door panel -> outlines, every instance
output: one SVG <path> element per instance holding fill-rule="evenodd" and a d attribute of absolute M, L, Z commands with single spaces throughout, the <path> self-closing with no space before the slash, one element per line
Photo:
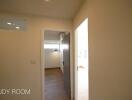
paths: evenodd
<path fill-rule="evenodd" d="M 70 98 L 71 94 L 70 96 L 71 92 L 70 81 L 70 34 L 65 35 L 67 34 L 65 34 L 62 42 L 63 46 L 63 57 L 64 71 L 64 87 L 66 92 L 69 97 L 69 100 Z"/>
<path fill-rule="evenodd" d="M 89 99 L 88 95 L 89 97 L 88 89 L 89 89 L 88 85 L 89 87 L 88 78 L 88 19 L 87 19 L 85 20 L 84 20 L 76 30 L 75 33 L 75 100 L 87 100 Z"/>

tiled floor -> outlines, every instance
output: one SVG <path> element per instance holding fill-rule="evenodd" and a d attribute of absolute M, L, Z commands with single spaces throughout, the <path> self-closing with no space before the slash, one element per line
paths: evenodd
<path fill-rule="evenodd" d="M 60 69 L 46 69 L 45 72 L 46 75 L 45 80 L 45 100 L 69 100 L 68 97 L 65 92 L 64 87 L 63 75 Z"/>

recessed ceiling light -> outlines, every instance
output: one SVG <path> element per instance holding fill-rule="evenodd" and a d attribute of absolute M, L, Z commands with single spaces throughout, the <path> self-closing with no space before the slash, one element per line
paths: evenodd
<path fill-rule="evenodd" d="M 21 28 L 17 26 L 16 29 L 20 29 Z"/>
<path fill-rule="evenodd" d="M 50 0 L 43 0 L 46 2 L 50 2 Z"/>
<path fill-rule="evenodd" d="M 7 22 L 8 26 L 9 25 L 13 24 L 11 22 Z"/>

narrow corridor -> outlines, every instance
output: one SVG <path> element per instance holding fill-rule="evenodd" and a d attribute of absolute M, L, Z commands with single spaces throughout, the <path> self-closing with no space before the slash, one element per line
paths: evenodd
<path fill-rule="evenodd" d="M 68 97 L 65 92 L 64 87 L 63 74 L 59 68 L 55 69 L 46 69 L 45 72 L 45 100 L 69 100 Z"/>

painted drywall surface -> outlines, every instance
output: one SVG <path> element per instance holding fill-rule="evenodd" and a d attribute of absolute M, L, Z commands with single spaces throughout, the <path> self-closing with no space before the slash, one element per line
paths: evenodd
<path fill-rule="evenodd" d="M 3 100 L 43 100 L 41 99 L 42 95 L 42 87 L 41 89 L 42 84 L 41 80 L 40 63 L 40 52 L 41 46 L 40 48 L 41 38 L 41 29 L 45 28 L 54 29 L 61 29 L 72 30 L 72 26 L 71 21 L 67 20 L 55 19 L 39 17 L 28 16 L 12 14 L 0 14 L 1 17 L 18 17 L 23 19 L 24 18 L 27 22 L 27 30 L 24 32 L 19 31 L 15 31 L 9 30 L 11 31 L 4 30 L 0 30 L 0 88 L 22 88 L 31 89 L 31 94 L 29 95 L 25 95 L 13 96 L 5 95 L 1 96 L 0 94 L 0 99 Z"/>
<path fill-rule="evenodd" d="M 58 51 L 54 51 L 54 49 L 45 49 L 45 68 L 56 68 L 60 67 L 60 52 Z"/>
<path fill-rule="evenodd" d="M 86 0 L 86 2 L 84 2 L 84 3 L 76 15 L 73 21 L 73 31 L 75 31 L 78 26 L 88 17 L 88 1 Z"/>
<path fill-rule="evenodd" d="M 45 59 L 45 68 L 56 68 L 60 67 L 60 54 L 59 50 L 58 49 L 60 48 L 57 49 L 58 51 L 53 51 L 57 48 L 45 48 L 44 50 L 45 54 L 44 53 Z M 51 43 L 58 45 L 59 46 L 59 39 L 60 41 L 59 31 L 48 30 L 44 32 L 44 40 L 45 44 L 53 44 Z"/>
<path fill-rule="evenodd" d="M 87 6 L 88 6 L 87 10 L 82 8 L 78 14 L 74 21 L 74 26 L 78 26 L 78 22 L 79 22 L 88 14 L 89 27 L 88 25 L 89 32 L 89 69 L 90 81 L 89 79 L 90 85 L 90 100 L 131 100 L 132 98 L 132 94 L 131 96 L 132 90 L 132 77 L 131 79 L 132 73 L 132 44 L 131 46 L 132 40 L 132 8 L 131 4 L 132 4 L 131 0 L 88 0 Z M 86 11 L 88 13 L 85 15 L 81 14 L 81 13 Z"/>
<path fill-rule="evenodd" d="M 58 31 L 49 30 L 45 30 L 44 34 L 45 40 L 54 41 L 59 41 L 60 39 L 60 35 L 59 37 L 60 32 Z"/>

